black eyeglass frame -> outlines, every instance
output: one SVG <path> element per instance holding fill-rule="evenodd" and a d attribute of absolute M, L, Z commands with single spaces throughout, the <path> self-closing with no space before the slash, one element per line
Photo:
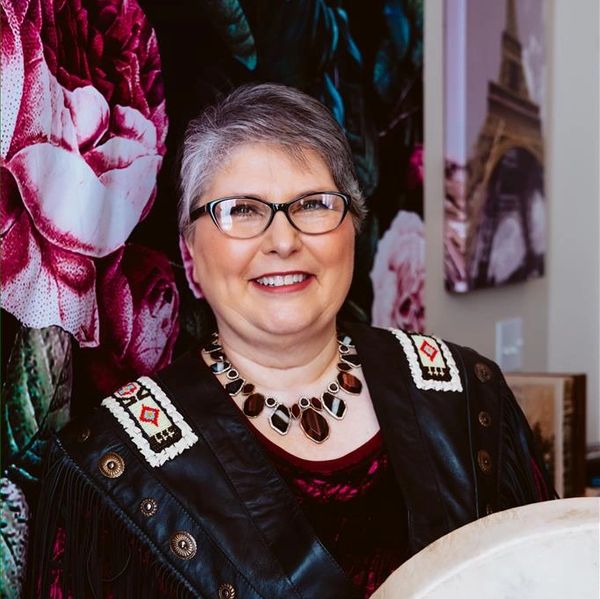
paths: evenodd
<path fill-rule="evenodd" d="M 271 224 L 277 212 L 282 211 L 286 217 L 291 226 L 300 232 L 307 235 L 321 235 L 335 230 L 341 225 L 350 209 L 351 199 L 349 195 L 342 192 L 334 191 L 318 191 L 304 194 L 288 202 L 282 203 L 272 203 L 256 197 L 248 195 L 237 195 L 220 198 L 210 201 L 205 204 L 190 211 L 190 224 L 205 214 L 209 214 L 216 227 L 226 235 L 233 238 L 238 238 L 225 231 L 219 226 L 217 217 L 215 211 L 217 205 L 224 201 L 236 199 L 248 199 L 257 201 L 267 206 L 271 209 L 271 214 L 269 219 L 262 231 L 251 237 L 243 238 L 238 239 L 250 239 L 258 236 L 265 232 Z M 333 229 L 320 233 L 308 233 L 300 229 L 291 219 L 289 213 L 289 208 L 296 203 L 306 198 L 321 194 L 334 195 L 342 198 L 344 203 L 344 210 L 339 222 Z"/>

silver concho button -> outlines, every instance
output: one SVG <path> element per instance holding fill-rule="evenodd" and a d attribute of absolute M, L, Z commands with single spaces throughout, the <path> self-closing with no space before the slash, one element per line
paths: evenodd
<path fill-rule="evenodd" d="M 493 374 L 491 368 L 486 364 L 480 362 L 476 363 L 474 368 L 476 376 L 480 382 L 485 383 L 489 381 L 493 378 Z"/>
<path fill-rule="evenodd" d="M 78 443 L 83 443 L 89 439 L 91 432 L 89 428 L 84 426 L 79 429 L 76 435 L 76 439 Z"/>
<path fill-rule="evenodd" d="M 187 532 L 184 531 L 180 531 L 173 534 L 171 538 L 170 545 L 171 549 L 175 555 L 182 559 L 191 559 L 196 554 L 197 548 L 196 542 L 193 536 Z"/>
<path fill-rule="evenodd" d="M 123 474 L 125 467 L 125 463 L 122 457 L 118 454 L 114 452 L 108 452 L 101 457 L 98 466 L 101 473 L 108 478 L 118 478 Z"/>
<path fill-rule="evenodd" d="M 153 516 L 156 512 L 158 508 L 158 502 L 153 498 L 144 498 L 141 502 L 139 507 L 140 511 L 144 516 L 149 517 Z"/>
<path fill-rule="evenodd" d="M 218 599 L 235 599 L 236 595 L 235 588 L 229 583 L 224 583 L 219 586 L 218 592 Z"/>
<path fill-rule="evenodd" d="M 484 474 L 489 475 L 492 471 L 493 468 L 491 456 L 487 451 L 483 450 L 479 450 L 477 453 L 477 459 L 478 465 L 480 469 Z"/>

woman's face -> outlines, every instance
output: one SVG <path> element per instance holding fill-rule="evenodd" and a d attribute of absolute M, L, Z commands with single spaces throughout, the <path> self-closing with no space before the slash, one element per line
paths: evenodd
<path fill-rule="evenodd" d="M 259 236 L 249 239 L 236 239 L 228 237 L 216 227 L 208 214 L 196 220 L 193 236 L 188 243 L 194 266 L 193 273 L 216 316 L 221 331 L 225 327 L 248 338 L 266 333 L 280 335 L 300 333 L 331 325 L 347 294 L 352 279 L 354 250 L 354 225 L 349 214 L 335 231 L 318 235 L 306 235 L 292 227 L 282 212 L 278 212 L 267 230 Z M 214 177 L 199 205 L 227 196 L 249 195 L 274 203 L 289 202 L 303 193 L 321 191 L 338 191 L 327 166 L 314 151 L 305 150 L 305 162 L 297 161 L 276 145 L 244 144 L 235 150 Z M 267 286 L 265 277 L 293 275 L 302 281 L 282 286 Z"/>

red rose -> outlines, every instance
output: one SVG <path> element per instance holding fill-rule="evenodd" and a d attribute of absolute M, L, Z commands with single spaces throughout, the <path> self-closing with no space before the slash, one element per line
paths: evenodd
<path fill-rule="evenodd" d="M 99 271 L 98 282 L 98 301 L 101 325 L 100 347 L 83 351 L 86 365 L 91 375 L 91 383 L 101 394 L 108 394 L 123 384 L 139 376 L 153 373 L 169 364 L 179 329 L 178 318 L 179 298 L 171 265 L 163 254 L 154 250 L 132 244 L 128 244 L 110 257 Z"/>
<path fill-rule="evenodd" d="M 0 0 L 0 25 L 2 29 L 0 171 L 0 210 L 2 306 L 26 325 L 38 328 L 56 324 L 73 334 L 82 346 L 96 346 L 100 337 L 95 289 L 95 259 L 107 256 L 123 245 L 136 224 L 147 214 L 153 202 L 157 174 L 164 154 L 167 122 L 156 37 L 138 4 L 132 0 L 60 1 L 50 0 Z"/>

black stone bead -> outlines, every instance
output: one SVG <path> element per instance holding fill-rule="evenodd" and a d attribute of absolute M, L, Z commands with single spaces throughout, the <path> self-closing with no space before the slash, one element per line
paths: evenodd
<path fill-rule="evenodd" d="M 283 435 L 287 433 L 290 427 L 291 423 L 291 419 L 290 410 L 284 405 L 280 404 L 274 411 L 269 418 L 271 426 L 277 432 Z"/>
<path fill-rule="evenodd" d="M 349 335 L 345 335 L 341 334 L 342 335 L 338 335 L 338 341 L 340 345 L 344 345 L 348 347 L 354 347 L 351 337 Z"/>
<path fill-rule="evenodd" d="M 203 350 L 206 353 L 218 352 L 222 351 L 222 347 L 220 344 L 216 343 L 210 343 L 210 344 L 204 347 Z"/>
<path fill-rule="evenodd" d="M 231 367 L 230 363 L 226 361 L 219 361 L 219 362 L 212 363 L 210 367 L 211 371 L 215 374 L 219 374 L 227 372 Z"/>
<path fill-rule="evenodd" d="M 323 403 L 327 412 L 332 416 L 337 419 L 342 419 L 346 412 L 347 407 L 345 402 L 341 399 L 336 397 L 328 392 L 324 392 L 322 396 Z"/>
<path fill-rule="evenodd" d="M 359 358 L 357 354 L 347 354 L 345 355 L 339 356 L 341 360 L 355 368 L 360 366 L 360 362 Z"/>
<path fill-rule="evenodd" d="M 225 385 L 225 388 L 229 395 L 233 397 L 237 395 L 241 390 L 245 383 L 244 379 L 237 379 Z"/>

